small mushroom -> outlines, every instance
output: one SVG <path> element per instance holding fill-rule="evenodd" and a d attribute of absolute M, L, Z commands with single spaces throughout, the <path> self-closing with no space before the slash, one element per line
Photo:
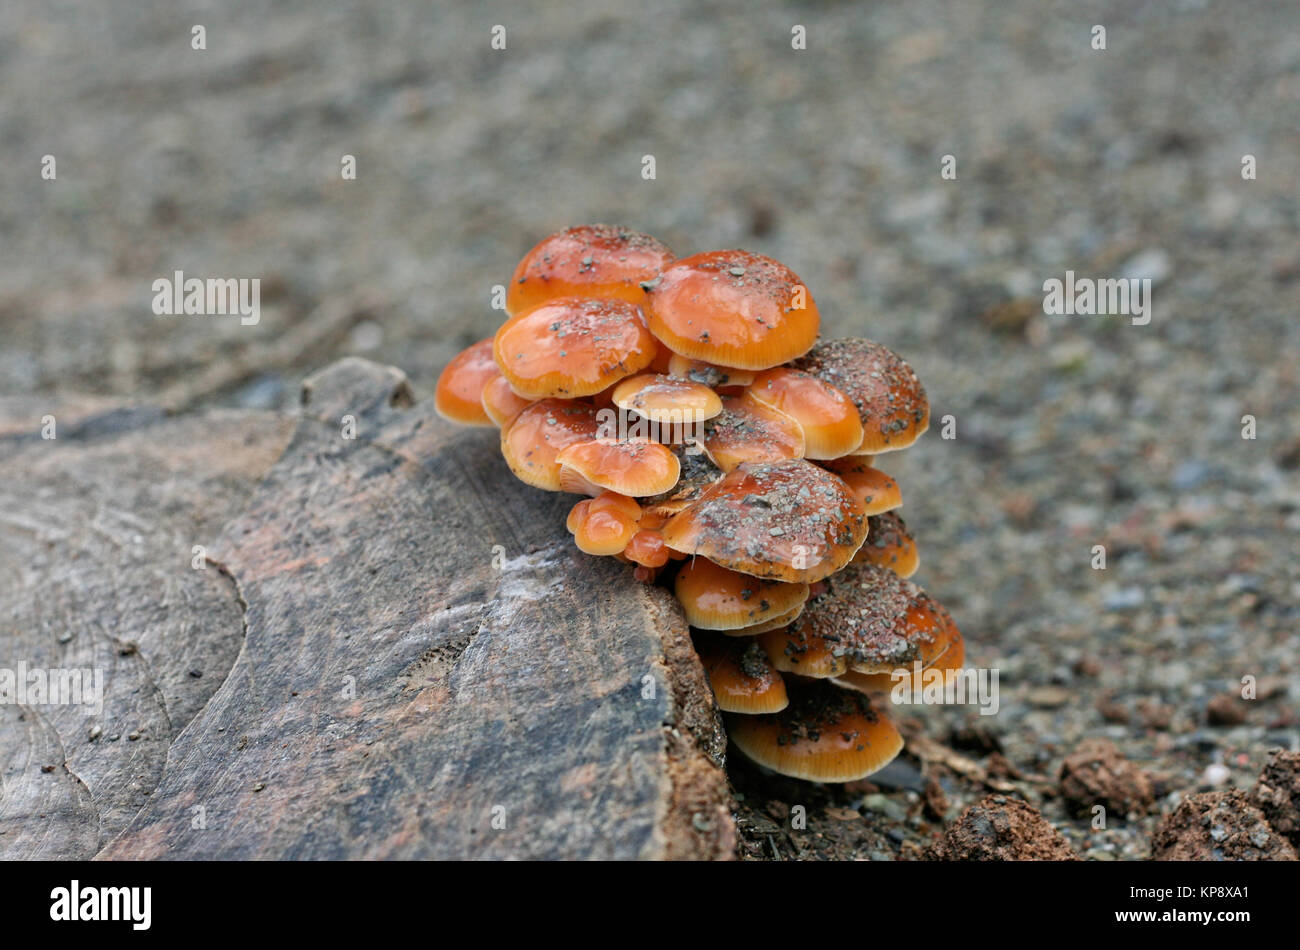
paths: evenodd
<path fill-rule="evenodd" d="M 485 386 L 500 373 L 492 356 L 492 339 L 487 339 L 474 344 L 454 357 L 439 376 L 435 390 L 435 410 L 449 421 L 478 426 L 491 426 L 495 423 L 486 412 L 481 401 Z"/>
<path fill-rule="evenodd" d="M 613 388 L 612 401 L 622 409 L 659 424 L 688 426 L 710 419 L 722 412 L 723 404 L 719 396 L 706 385 L 679 377 L 645 373 L 621 381 Z"/>
<path fill-rule="evenodd" d="M 494 337 L 494 354 L 497 365 L 517 395 L 532 399 L 551 397 L 575 398 L 596 395 L 612 384 L 647 367 L 655 356 L 657 346 L 646 325 L 639 306 L 619 300 L 560 297 L 543 303 L 508 320 Z"/>
<path fill-rule="evenodd" d="M 867 539 L 855 556 L 854 561 L 858 563 L 867 563 L 887 568 L 903 578 L 911 577 L 919 567 L 919 552 L 914 539 L 908 531 L 904 522 L 895 512 L 868 517 L 869 526 Z"/>
<path fill-rule="evenodd" d="M 901 506 L 902 502 L 901 491 L 896 480 L 884 472 L 871 466 L 869 456 L 854 455 L 820 463 L 824 467 L 838 475 L 849 487 L 863 504 L 864 510 L 868 516 L 879 515 Z M 869 532 L 868 544 L 871 536 Z"/>
<path fill-rule="evenodd" d="M 752 371 L 718 366 L 705 362 L 691 359 L 663 348 L 663 352 L 670 353 L 666 368 L 667 374 L 697 382 L 716 390 L 731 387 L 746 387 L 752 383 L 755 375 Z"/>
<path fill-rule="evenodd" d="M 847 782 L 864 778 L 884 767 L 900 753 L 904 741 L 896 728 L 871 702 L 868 696 L 819 683 L 788 685 L 789 705 L 779 713 L 755 716 L 727 715 L 727 733 L 740 751 L 761 766 L 787 776 L 815 782 Z"/>
<path fill-rule="evenodd" d="M 803 457 L 805 447 L 803 430 L 795 420 L 781 411 L 765 405 L 747 394 L 722 398 L 722 413 L 704 423 L 704 448 L 716 465 L 727 473 L 744 462 L 771 462 Z"/>
<path fill-rule="evenodd" d="M 491 422 L 499 428 L 504 428 L 510 425 L 524 409 L 531 405 L 532 401 L 517 395 L 493 362 L 493 367 L 496 371 L 496 375 L 489 379 L 482 391 L 481 404 L 484 412 Z"/>
<path fill-rule="evenodd" d="M 621 554 L 638 531 L 637 522 L 641 510 L 634 500 L 613 492 L 606 492 L 592 499 L 583 499 L 574 505 L 566 520 L 566 527 L 574 535 L 576 546 L 585 553 L 600 556 L 611 556 Z"/>
<path fill-rule="evenodd" d="M 652 334 L 670 349 L 688 358 L 727 367 L 752 370 L 768 369 L 804 354 L 815 344 L 819 327 L 819 313 L 808 290 L 790 269 L 769 257 L 741 250 L 724 250 L 698 254 L 675 261 L 663 269 L 647 296 L 647 317 Z"/>
<path fill-rule="evenodd" d="M 657 530 L 647 528 L 643 525 L 630 540 L 622 553 L 627 559 L 640 566 L 650 569 L 657 569 L 666 565 L 670 559 L 671 553 L 663 541 L 662 536 Z"/>
<path fill-rule="evenodd" d="M 812 459 L 835 459 L 857 451 L 862 444 L 864 432 L 857 408 L 846 395 L 820 379 L 806 372 L 785 367 L 778 367 L 758 374 L 746 392 L 756 400 L 791 417 L 801 426 L 805 442 L 804 457 Z"/>
<path fill-rule="evenodd" d="M 786 669 L 784 658 L 789 659 L 791 671 L 810 676 L 840 676 L 849 669 L 864 673 L 887 673 L 898 667 L 908 667 L 913 661 L 937 658 L 951 645 L 955 626 L 946 611 L 919 587 L 884 568 L 855 563 L 825 581 L 822 592 L 811 595 L 800 617 L 785 630 L 764 635 L 763 643 L 778 669 Z M 828 656 L 838 662 L 832 663 L 824 659 Z"/>
<path fill-rule="evenodd" d="M 761 579 L 726 569 L 703 557 L 696 557 L 684 565 L 675 578 L 674 591 L 690 624 L 699 629 L 737 631 L 797 612 L 809 597 L 809 586 L 805 583 L 791 583 Z"/>
<path fill-rule="evenodd" d="M 867 522 L 859 501 L 839 477 L 803 459 L 743 464 L 703 491 L 696 502 L 667 521 L 662 529 L 666 545 L 687 555 L 701 555 L 729 569 L 768 579 L 809 583 L 824 578 L 848 564 L 866 537 Z"/>
<path fill-rule="evenodd" d="M 695 637 L 695 645 L 719 708 L 725 712 L 753 715 L 779 712 L 789 704 L 784 681 L 755 642 L 730 640 L 715 635 L 701 634 Z"/>
<path fill-rule="evenodd" d="M 651 236 L 625 228 L 598 224 L 575 227 L 549 235 L 528 252 L 517 266 L 507 290 L 506 307 L 508 314 L 518 314 L 542 302 L 564 296 L 618 299 L 638 304 L 644 300 L 645 291 L 641 284 L 652 280 L 675 257 L 667 247 Z"/>
<path fill-rule="evenodd" d="M 877 454 L 906 448 L 925 432 L 929 424 L 929 406 L 925 390 L 915 372 L 903 359 L 883 345 L 863 339 L 820 340 L 807 354 L 793 363 L 794 367 L 812 374 L 846 395 L 858 409 L 865 436 L 856 454 Z"/>
<path fill-rule="evenodd" d="M 562 490 L 574 493 L 596 495 L 608 490 L 635 497 L 658 495 L 671 489 L 678 481 L 680 466 L 677 456 L 667 447 L 657 442 L 598 438 L 593 440 L 573 443 L 560 450 L 554 459 L 560 466 L 559 480 Z"/>
<path fill-rule="evenodd" d="M 599 427 L 596 409 L 584 404 L 555 399 L 546 399 L 533 403 L 523 410 L 508 427 L 501 430 L 501 450 L 507 464 L 516 477 L 527 484 L 549 491 L 562 491 L 561 467 L 557 459 L 559 452 L 573 443 L 593 441 L 597 438 Z"/>

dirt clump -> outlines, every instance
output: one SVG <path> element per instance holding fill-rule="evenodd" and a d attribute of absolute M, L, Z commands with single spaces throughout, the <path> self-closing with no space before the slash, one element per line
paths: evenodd
<path fill-rule="evenodd" d="M 1084 741 L 1074 753 L 1066 757 L 1059 771 L 1059 786 L 1062 797 L 1069 811 L 1076 816 L 1087 816 L 1096 804 L 1122 816 L 1146 814 L 1154 801 L 1154 783 L 1147 773 L 1122 756 L 1116 746 L 1108 740 L 1096 739 Z"/>
<path fill-rule="evenodd" d="M 927 860 L 950 861 L 975 861 L 1078 860 L 1077 856 L 1064 837 L 1032 806 L 1023 800 L 1002 795 L 991 795 L 968 807 L 926 853 Z"/>
<path fill-rule="evenodd" d="M 1208 861 L 1237 860 L 1297 860 L 1296 849 L 1270 825 L 1263 812 L 1253 804 L 1245 791 L 1231 790 L 1190 795 L 1170 814 L 1160 820 L 1152 837 L 1152 858 L 1156 860 L 1185 860 Z"/>

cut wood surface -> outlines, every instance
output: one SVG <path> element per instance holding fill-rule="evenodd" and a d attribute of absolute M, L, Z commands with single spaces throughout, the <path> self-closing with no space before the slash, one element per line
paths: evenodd
<path fill-rule="evenodd" d="M 400 371 L 349 358 L 308 380 L 301 415 L 214 411 L 172 417 L 144 408 L 69 407 L 57 440 L 40 439 L 42 408 L 19 401 L 0 403 L 0 668 L 103 669 L 103 709 L 34 704 L 0 706 L 0 856 L 142 858 L 718 858 L 734 852 L 734 836 L 721 761 L 726 743 L 683 620 L 667 592 L 634 582 L 626 565 L 577 553 L 562 524 L 571 496 L 541 493 L 516 481 L 501 461 L 494 430 L 452 428 L 413 397 Z"/>

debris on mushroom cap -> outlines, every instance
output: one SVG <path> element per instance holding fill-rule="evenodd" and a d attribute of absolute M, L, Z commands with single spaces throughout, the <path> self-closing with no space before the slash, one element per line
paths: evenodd
<path fill-rule="evenodd" d="M 443 417 L 463 424 L 488 426 L 494 424 L 482 405 L 482 395 L 487 384 L 500 374 L 492 356 L 492 339 L 487 339 L 474 344 L 454 357 L 440 375 L 435 388 L 435 409 Z"/>
<path fill-rule="evenodd" d="M 747 391 L 754 399 L 791 417 L 802 427 L 805 443 L 804 457 L 812 459 L 834 459 L 859 450 L 865 433 L 857 409 L 847 396 L 817 377 L 805 372 L 784 367 L 779 367 L 759 373 Z"/>
<path fill-rule="evenodd" d="M 656 495 L 672 489 L 678 480 L 680 468 L 678 459 L 669 448 L 657 442 L 641 440 L 624 440 L 599 438 L 589 441 L 575 442 L 560 450 L 555 459 L 560 467 L 560 483 L 563 490 L 583 494 L 596 494 L 608 490 L 635 497 Z"/>
<path fill-rule="evenodd" d="M 919 658 L 922 672 L 933 670 L 942 672 L 958 671 L 964 666 L 965 650 L 964 640 L 954 624 L 949 623 L 940 630 L 934 642 L 925 646 Z M 881 673 L 866 673 L 850 670 L 831 679 L 835 685 L 864 692 L 890 693 L 897 683 L 894 673 L 901 671 L 910 677 L 915 670 L 909 666 Z"/>
<path fill-rule="evenodd" d="M 898 667 L 909 667 L 915 660 L 935 659 L 951 646 L 956 629 L 946 610 L 920 588 L 887 569 L 855 562 L 824 582 L 824 591 L 811 595 L 800 617 L 783 631 L 773 632 L 766 643 L 775 663 L 782 668 L 776 655 L 820 657 L 823 651 L 843 660 L 851 670 L 868 673 L 889 672 Z"/>
<path fill-rule="evenodd" d="M 644 373 L 624 380 L 615 387 L 612 394 L 613 402 L 621 408 L 655 422 L 679 425 L 689 425 L 709 419 L 719 414 L 723 408 L 721 398 L 706 385 L 677 377 L 648 373 Z"/>
<path fill-rule="evenodd" d="M 727 473 L 743 462 L 770 462 L 804 457 L 804 432 L 795 420 L 779 410 L 763 404 L 747 394 L 736 397 L 729 396 L 722 399 L 723 412 L 704 423 L 704 448 L 717 466 Z"/>
<path fill-rule="evenodd" d="M 838 475 L 862 502 L 865 513 L 869 516 L 880 515 L 903 505 L 901 491 L 896 480 L 884 472 L 871 466 L 869 456 L 854 455 L 818 463 Z M 868 544 L 872 538 L 869 530 Z"/>
<path fill-rule="evenodd" d="M 794 367 L 812 374 L 845 394 L 858 409 L 864 431 L 864 438 L 856 454 L 876 454 L 906 448 L 925 432 L 929 424 L 929 406 L 924 387 L 914 371 L 903 359 L 883 345 L 863 339 L 820 340 L 807 354 L 793 363 Z"/>
<path fill-rule="evenodd" d="M 509 319 L 494 336 L 494 354 L 497 365 L 517 394 L 529 398 L 590 396 L 601 392 L 613 383 L 648 366 L 656 354 L 657 344 L 647 329 L 641 309 L 635 304 L 619 300 L 562 297 L 546 301 Z"/>
<path fill-rule="evenodd" d="M 689 623 L 696 628 L 715 630 L 736 630 L 785 616 L 801 607 L 808 598 L 809 588 L 807 584 L 765 580 L 726 569 L 703 557 L 696 557 L 683 566 L 676 576 L 674 590 Z"/>
<path fill-rule="evenodd" d="M 701 555 L 731 570 L 766 578 L 807 583 L 825 578 L 849 562 L 866 537 L 867 522 L 859 501 L 837 476 L 800 458 L 768 464 L 744 463 L 705 490 L 692 506 L 673 516 L 662 528 L 667 546 L 684 553 Z"/>
<path fill-rule="evenodd" d="M 596 410 L 589 406 L 564 400 L 546 399 L 531 404 L 523 410 L 509 426 L 501 431 L 502 454 L 513 473 L 527 484 L 549 491 L 562 491 L 560 465 L 557 460 L 558 453 L 572 443 L 596 440 L 599 427 Z"/>
<path fill-rule="evenodd" d="M 772 666 L 759 646 L 753 641 L 728 640 L 714 635 L 698 634 L 694 642 L 719 707 L 722 711 L 752 715 L 779 712 L 788 705 L 786 686 L 782 678 Z"/>
<path fill-rule="evenodd" d="M 493 367 L 496 373 L 484 386 L 481 397 L 482 409 L 491 422 L 499 428 L 504 428 L 514 421 L 522 411 L 530 405 L 532 401 L 517 395 L 510 387 L 508 382 L 493 361 Z"/>
<path fill-rule="evenodd" d="M 788 684 L 789 705 L 780 713 L 756 716 L 729 715 L 726 719 L 728 734 L 739 750 L 759 765 L 791 777 L 818 782 L 846 782 L 861 779 L 884 767 L 897 756 L 903 745 L 902 737 L 889 719 L 862 694 L 819 683 L 798 685 Z"/>
<path fill-rule="evenodd" d="M 854 562 L 872 564 L 889 569 L 903 578 L 911 577 L 919 567 L 919 551 L 913 537 L 908 531 L 904 522 L 895 512 L 871 516 L 868 520 L 869 526 L 867 539 L 855 556 Z"/>
<path fill-rule="evenodd" d="M 759 635 L 758 640 L 774 665 L 778 670 L 806 677 L 818 679 L 842 676 L 849 671 L 848 663 L 838 639 L 805 632 L 793 633 L 788 625 Z"/>
<path fill-rule="evenodd" d="M 725 250 L 692 255 L 665 266 L 649 291 L 646 307 L 649 326 L 654 336 L 670 349 L 689 358 L 738 369 L 759 370 L 777 366 L 808 351 L 816 341 L 820 320 L 812 295 L 791 270 L 769 257 L 741 250 Z"/>
<path fill-rule="evenodd" d="M 698 360 L 694 360 L 663 348 L 670 356 L 665 369 L 668 374 L 702 384 L 716 390 L 727 387 L 745 387 L 753 382 L 755 374 L 751 371 L 719 366 Z"/>
<path fill-rule="evenodd" d="M 528 252 L 518 265 L 507 289 L 506 308 L 508 313 L 517 314 L 546 300 L 573 295 L 595 298 L 619 299 L 641 304 L 645 295 L 643 283 L 653 280 L 660 270 L 674 259 L 672 252 L 654 237 L 625 228 L 596 224 L 571 228 L 549 235 Z"/>
<path fill-rule="evenodd" d="M 676 445 L 671 448 L 679 460 L 680 470 L 679 481 L 671 490 L 645 499 L 643 503 L 649 509 L 653 509 L 667 517 L 682 510 L 701 495 L 703 491 L 723 477 L 725 473 L 714 464 L 700 446 Z"/>
<path fill-rule="evenodd" d="M 743 638 L 747 637 L 752 638 L 764 633 L 786 627 L 800 615 L 804 607 L 802 603 L 792 609 L 776 617 L 744 627 L 722 631 L 721 632 L 729 637 Z"/>
<path fill-rule="evenodd" d="M 592 499 L 582 499 L 572 508 L 566 520 L 566 526 L 574 536 L 576 544 L 584 553 L 601 556 L 620 555 L 638 531 L 635 511 L 639 513 L 634 501 L 611 491 Z"/>

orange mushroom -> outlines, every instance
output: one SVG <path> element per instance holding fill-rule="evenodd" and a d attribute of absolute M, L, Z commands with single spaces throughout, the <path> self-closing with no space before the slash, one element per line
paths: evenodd
<path fill-rule="evenodd" d="M 665 370 L 667 374 L 697 382 L 716 390 L 728 387 L 745 387 L 752 383 L 755 375 L 752 371 L 718 366 L 705 362 L 688 358 L 664 348 L 663 351 L 670 354 Z"/>
<path fill-rule="evenodd" d="M 609 556 L 621 554 L 637 532 L 639 509 L 635 501 L 613 492 L 607 492 L 593 499 L 583 499 L 573 506 L 566 520 L 566 527 L 574 536 L 576 545 L 585 553 L 600 556 Z"/>
<path fill-rule="evenodd" d="M 657 345 L 647 328 L 640 307 L 626 301 L 561 297 L 545 302 L 508 320 L 498 331 L 494 339 L 494 357 L 499 368 L 517 394 L 527 398 L 563 397 L 570 398 L 596 395 L 619 380 L 648 366 L 654 357 Z"/>
<path fill-rule="evenodd" d="M 485 386 L 494 378 L 500 375 L 492 356 L 492 339 L 487 339 L 474 344 L 454 357 L 440 375 L 435 388 L 435 410 L 447 420 L 469 425 L 488 426 L 495 424 L 482 405 L 482 396 Z"/>
<path fill-rule="evenodd" d="M 688 426 L 712 418 L 722 412 L 723 402 L 714 391 L 704 384 L 677 377 L 645 373 L 623 380 L 613 389 L 612 400 L 623 410 L 634 413 L 655 423 Z"/>
<path fill-rule="evenodd" d="M 872 564 L 889 569 L 903 578 L 911 577 L 919 568 L 919 553 L 916 543 L 902 519 L 894 512 L 869 517 L 868 538 L 854 557 L 855 562 Z"/>
<path fill-rule="evenodd" d="M 565 296 L 617 299 L 639 304 L 646 296 L 641 284 L 653 279 L 675 257 L 667 247 L 653 237 L 625 228 L 597 224 L 571 228 L 549 235 L 529 251 L 519 263 L 507 289 L 506 308 L 509 314 L 518 314 L 542 302 Z"/>
<path fill-rule="evenodd" d="M 806 583 L 792 583 L 766 580 L 729 570 L 703 557 L 696 557 L 684 565 L 675 578 L 674 591 L 690 624 L 696 628 L 712 630 L 737 631 L 797 612 L 808 598 L 809 588 Z"/>
<path fill-rule="evenodd" d="M 737 369 L 759 370 L 773 367 L 806 353 L 815 343 L 820 323 L 817 308 L 805 286 L 790 269 L 769 257 L 741 250 L 723 250 L 694 255 L 669 264 L 651 284 L 647 300 L 648 325 L 656 338 L 676 353 L 692 359 Z"/>
<path fill-rule="evenodd" d="M 631 539 L 623 552 L 626 558 L 642 567 L 656 569 L 665 566 L 670 559 L 671 552 L 664 543 L 661 534 L 656 530 L 642 526 Z"/>
<path fill-rule="evenodd" d="M 769 579 L 808 583 L 822 579 L 848 564 L 866 537 L 867 523 L 859 501 L 839 477 L 805 460 L 795 459 L 777 463 L 744 463 L 702 492 L 697 501 L 668 520 L 662 530 L 666 545 L 687 555 L 701 555 L 731 570 Z"/>
<path fill-rule="evenodd" d="M 862 694 L 817 683 L 788 685 L 789 705 L 779 713 L 755 716 L 727 715 L 727 732 L 738 749 L 757 764 L 784 775 L 813 782 L 847 782 L 863 778 L 886 766 L 902 750 L 903 740 L 895 726 Z"/>
<path fill-rule="evenodd" d="M 746 392 L 756 400 L 791 417 L 801 426 L 805 442 L 804 457 L 812 459 L 833 459 L 855 452 L 862 444 L 864 432 L 857 408 L 843 393 L 809 373 L 785 367 L 780 367 L 759 373 Z"/>
<path fill-rule="evenodd" d="M 508 382 L 493 362 L 494 375 L 488 381 L 482 390 L 481 401 L 482 409 L 491 422 L 499 428 L 505 428 L 517 418 L 520 413 L 530 405 L 532 401 L 519 396 L 511 389 Z"/>
<path fill-rule="evenodd" d="M 805 446 L 803 430 L 793 418 L 746 395 L 722 398 L 723 412 L 704 423 L 704 448 L 717 466 L 727 473 L 743 462 L 772 462 L 803 457 Z"/>
<path fill-rule="evenodd" d="M 797 625 L 797 617 L 796 623 L 761 634 L 758 639 L 775 667 L 781 671 L 817 679 L 841 676 L 848 672 L 849 666 L 838 637 L 832 634 L 826 634 Z"/>
<path fill-rule="evenodd" d="M 918 658 L 922 672 L 933 670 L 945 672 L 958 671 L 963 667 L 965 656 L 964 640 L 955 625 L 949 620 L 940 629 L 934 641 L 925 647 Z M 897 667 L 894 671 L 877 673 L 863 673 L 852 670 L 830 679 L 835 685 L 864 692 L 889 693 L 897 683 L 894 673 L 901 671 L 909 676 L 913 674 L 915 667 Z"/>
<path fill-rule="evenodd" d="M 721 711 L 753 715 L 778 712 L 789 705 L 785 683 L 757 644 L 752 641 L 738 641 L 705 634 L 695 636 L 695 646 Z"/>
<path fill-rule="evenodd" d="M 925 390 L 915 372 L 903 359 L 883 345 L 863 339 L 822 340 L 805 356 L 795 361 L 792 366 L 815 376 L 846 395 L 858 409 L 865 436 L 856 454 L 876 454 L 906 448 L 925 432 L 929 424 L 929 406 Z"/>
<path fill-rule="evenodd" d="M 884 472 L 871 466 L 869 456 L 854 455 L 821 463 L 824 467 L 838 475 L 849 487 L 863 504 L 864 510 L 868 516 L 879 515 L 901 506 L 902 502 L 901 492 L 896 480 Z"/>
<path fill-rule="evenodd" d="M 667 447 L 657 442 L 598 438 L 590 441 L 575 442 L 560 450 L 554 459 L 560 466 L 559 480 L 563 491 L 595 495 L 608 490 L 635 497 L 656 495 L 670 490 L 678 481 L 680 466 L 677 456 Z"/>
<path fill-rule="evenodd" d="M 509 426 L 501 431 L 502 454 L 513 473 L 526 484 L 549 491 L 562 491 L 560 464 L 557 459 L 559 452 L 571 444 L 596 440 L 599 426 L 596 410 L 592 406 L 556 399 L 546 399 L 531 404 L 521 412 Z"/>

